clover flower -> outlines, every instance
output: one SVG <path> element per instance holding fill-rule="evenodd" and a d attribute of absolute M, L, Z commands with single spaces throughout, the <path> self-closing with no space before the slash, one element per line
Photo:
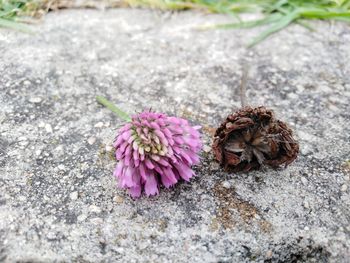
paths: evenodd
<path fill-rule="evenodd" d="M 201 143 L 199 130 L 199 126 L 192 127 L 187 120 L 180 118 L 167 116 L 166 114 L 146 111 L 139 114 L 133 115 L 130 122 L 126 124 L 120 129 L 115 141 L 114 146 L 116 150 L 116 157 L 118 163 L 115 169 L 114 174 L 118 179 L 120 187 L 128 190 L 132 197 L 140 197 L 143 191 L 149 196 L 158 194 L 160 186 L 163 185 L 167 188 L 171 187 L 181 180 L 189 181 L 195 174 L 190 166 L 200 163 L 198 153 L 201 148 Z"/>

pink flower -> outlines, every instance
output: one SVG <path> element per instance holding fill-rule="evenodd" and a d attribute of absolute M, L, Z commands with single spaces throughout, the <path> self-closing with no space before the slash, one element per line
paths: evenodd
<path fill-rule="evenodd" d="M 192 127 L 185 119 L 174 117 L 170 117 L 162 113 L 147 112 L 143 112 L 132 116 L 132 120 L 121 128 L 114 143 L 116 150 L 116 157 L 118 163 L 113 174 L 118 178 L 120 188 L 127 188 L 132 197 L 140 197 L 143 190 L 147 196 L 158 194 L 160 185 L 164 185 L 167 189 L 181 180 L 189 181 L 191 177 L 195 175 L 190 166 L 200 163 L 198 153 L 201 148 L 200 133 L 198 132 L 199 126 Z"/>

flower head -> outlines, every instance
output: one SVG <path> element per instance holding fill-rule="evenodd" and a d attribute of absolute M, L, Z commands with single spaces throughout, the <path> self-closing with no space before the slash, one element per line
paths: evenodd
<path fill-rule="evenodd" d="M 168 188 L 174 185 L 181 179 L 188 181 L 194 174 L 190 166 L 200 163 L 198 153 L 201 148 L 200 133 L 198 132 L 199 126 L 193 127 L 185 119 L 174 117 L 170 117 L 162 113 L 156 113 L 146 111 L 132 116 L 132 120 L 121 128 L 114 143 L 118 163 L 113 174 L 118 178 L 120 187 L 128 189 L 130 194 L 134 197 L 139 197 L 144 189 L 147 196 L 158 194 L 160 184 Z"/>

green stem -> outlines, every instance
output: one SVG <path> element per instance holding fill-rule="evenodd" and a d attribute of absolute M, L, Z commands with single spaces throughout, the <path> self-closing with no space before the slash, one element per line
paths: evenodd
<path fill-rule="evenodd" d="M 105 98 L 106 97 L 101 96 L 97 96 L 96 98 L 97 102 L 98 102 L 113 112 L 119 117 L 124 120 L 129 122 L 130 120 L 131 122 L 131 117 L 126 113 L 121 110 L 116 106 Z"/>

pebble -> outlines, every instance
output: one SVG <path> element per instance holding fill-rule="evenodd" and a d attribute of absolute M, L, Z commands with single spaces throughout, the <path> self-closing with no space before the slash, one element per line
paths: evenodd
<path fill-rule="evenodd" d="M 211 151 L 211 147 L 207 145 L 204 145 L 203 147 L 203 151 L 207 153 L 209 153 Z"/>
<path fill-rule="evenodd" d="M 70 193 L 70 199 L 72 200 L 76 200 L 78 197 L 78 192 L 75 191 L 75 192 Z"/>
<path fill-rule="evenodd" d="M 266 257 L 267 259 L 271 259 L 273 255 L 273 252 L 270 250 L 269 249 L 266 253 Z"/>
<path fill-rule="evenodd" d="M 144 243 L 139 244 L 139 249 L 142 250 L 147 249 L 145 248 L 149 247 L 149 243 L 148 245 L 145 241 Z"/>
<path fill-rule="evenodd" d="M 302 181 L 303 185 L 307 185 L 308 184 L 308 180 L 304 177 L 301 177 L 301 183 Z"/>
<path fill-rule="evenodd" d="M 47 133 L 52 133 L 53 131 L 52 126 L 49 124 L 45 124 L 45 129 Z"/>
<path fill-rule="evenodd" d="M 23 136 L 19 136 L 21 137 L 18 137 L 18 141 L 26 141 L 27 139 L 27 138 Z"/>
<path fill-rule="evenodd" d="M 19 144 L 21 146 L 26 146 L 30 143 L 27 141 L 20 141 Z"/>
<path fill-rule="evenodd" d="M 223 187 L 227 189 L 231 188 L 231 186 L 230 182 L 226 181 L 225 180 L 222 184 Z"/>
<path fill-rule="evenodd" d="M 92 145 L 96 142 L 96 138 L 94 137 L 90 137 L 90 139 L 89 137 L 87 141 L 88 143 L 88 144 Z"/>
<path fill-rule="evenodd" d="M 348 187 L 346 184 L 344 184 L 342 185 L 340 190 L 343 192 L 347 191 Z"/>
<path fill-rule="evenodd" d="M 93 218 L 89 221 L 92 221 L 90 222 L 96 225 L 104 224 L 103 223 L 103 219 L 101 218 L 96 217 L 98 218 Z"/>
<path fill-rule="evenodd" d="M 81 169 L 82 171 L 86 171 L 89 167 L 89 164 L 86 162 L 84 162 L 80 164 Z"/>
<path fill-rule="evenodd" d="M 39 97 L 31 97 L 33 98 L 29 98 L 29 102 L 38 104 L 38 103 L 42 102 L 42 99 Z"/>
<path fill-rule="evenodd" d="M 23 83 L 24 86 L 28 86 L 32 83 L 28 80 L 25 80 Z"/>
<path fill-rule="evenodd" d="M 57 167 L 59 170 L 64 171 L 65 170 L 65 166 L 63 164 L 59 164 L 61 165 L 57 165 L 59 166 Z"/>
<path fill-rule="evenodd" d="M 297 94 L 293 93 L 288 93 L 287 97 L 291 99 L 298 99 L 299 98 Z"/>
<path fill-rule="evenodd" d="M 304 201 L 303 206 L 308 209 L 310 206 L 308 202 L 306 201 Z"/>
<path fill-rule="evenodd" d="M 87 217 L 87 215 L 86 214 L 82 214 L 78 216 L 77 219 L 80 223 L 81 222 L 84 221 Z"/>
<path fill-rule="evenodd" d="M 217 162 L 212 162 L 211 165 L 211 169 L 219 169 L 220 168 L 220 164 Z"/>
<path fill-rule="evenodd" d="M 64 149 L 63 145 L 58 145 L 54 150 L 54 152 L 55 156 L 59 157 L 63 155 L 64 155 L 65 152 Z"/>
<path fill-rule="evenodd" d="M 95 124 L 94 127 L 97 128 L 101 128 L 105 125 L 104 124 L 103 122 L 99 122 Z"/>
<path fill-rule="evenodd" d="M 91 212 L 96 213 L 100 213 L 101 212 L 101 208 L 95 205 L 90 205 L 89 209 L 90 211 Z"/>
<path fill-rule="evenodd" d="M 112 152 L 114 149 L 115 148 L 111 145 L 106 145 L 105 149 L 107 153 L 108 152 Z"/>
<path fill-rule="evenodd" d="M 120 196 L 116 196 L 112 199 L 117 203 L 119 204 L 123 203 L 124 199 L 124 198 Z"/>
<path fill-rule="evenodd" d="M 46 234 L 48 235 L 46 237 L 49 239 L 55 239 L 56 238 L 56 234 L 54 232 L 50 232 Z"/>

